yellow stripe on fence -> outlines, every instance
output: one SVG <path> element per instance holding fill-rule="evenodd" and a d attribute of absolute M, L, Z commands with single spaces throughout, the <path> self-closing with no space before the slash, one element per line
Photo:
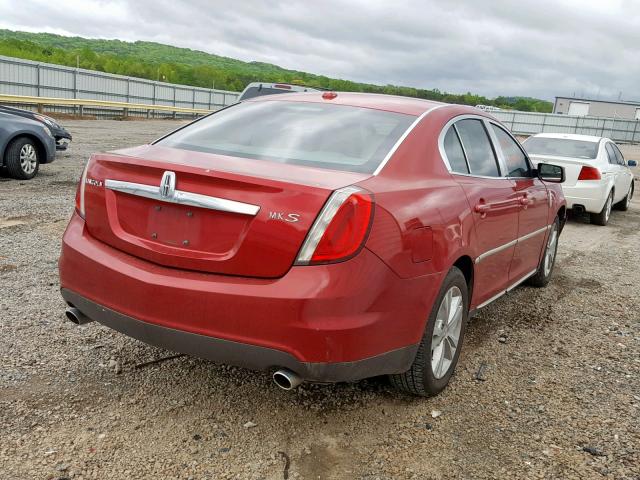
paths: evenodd
<path fill-rule="evenodd" d="M 43 105 L 66 106 L 83 106 L 137 110 L 169 111 L 170 112 L 184 113 L 207 114 L 211 112 L 211 110 L 171 106 L 169 105 L 156 105 L 133 103 L 108 101 L 88 99 L 66 98 L 37 97 L 31 96 L 6 95 L 0 95 L 0 103 L 14 103 Z"/>

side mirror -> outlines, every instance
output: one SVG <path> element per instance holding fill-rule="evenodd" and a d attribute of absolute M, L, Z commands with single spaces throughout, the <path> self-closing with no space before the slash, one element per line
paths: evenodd
<path fill-rule="evenodd" d="M 633 160 L 628 160 L 627 163 L 628 166 L 631 167 L 637 167 L 637 161 Z"/>
<path fill-rule="evenodd" d="M 536 173 L 539 179 L 545 182 L 554 183 L 563 183 L 565 180 L 565 169 L 561 166 L 543 163 L 539 163 L 536 170 Z"/>

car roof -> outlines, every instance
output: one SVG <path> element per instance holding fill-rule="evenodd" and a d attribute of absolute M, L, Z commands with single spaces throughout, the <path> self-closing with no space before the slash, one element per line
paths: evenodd
<path fill-rule="evenodd" d="M 257 97 L 247 100 L 247 102 L 282 101 L 288 101 L 318 103 L 327 103 L 373 109 L 418 116 L 435 107 L 441 105 L 445 105 L 444 103 L 416 98 L 381 94 L 348 92 L 311 92 L 307 93 L 283 94 Z M 329 93 L 334 93 L 338 96 L 330 99 L 322 98 Z"/>
<path fill-rule="evenodd" d="M 603 137 L 587 135 L 577 134 L 553 133 L 540 133 L 533 135 L 533 137 L 550 138 L 554 138 L 572 140 L 576 140 L 594 142 L 599 142 L 605 138 Z"/>

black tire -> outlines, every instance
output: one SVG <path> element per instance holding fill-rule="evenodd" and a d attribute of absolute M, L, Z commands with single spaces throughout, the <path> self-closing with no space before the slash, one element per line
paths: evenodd
<path fill-rule="evenodd" d="M 613 204 L 613 190 L 612 190 L 606 200 L 602 210 L 598 213 L 590 213 L 590 223 L 597 225 L 603 226 L 607 225 L 610 218 L 611 213 Z"/>
<path fill-rule="evenodd" d="M 22 180 L 27 180 L 35 177 L 39 169 L 40 162 L 38 145 L 31 139 L 27 137 L 18 137 L 9 144 L 5 152 L 5 164 L 9 174 L 12 178 Z M 26 154 L 32 152 L 35 166 L 31 160 L 24 162 L 20 155 Z"/>
<path fill-rule="evenodd" d="M 631 200 L 633 198 L 634 190 L 634 183 L 632 180 L 629 190 L 627 194 L 620 202 L 615 205 L 615 208 L 621 211 L 626 211 L 628 210 L 630 206 Z"/>
<path fill-rule="evenodd" d="M 424 334 L 411 367 L 408 371 L 400 374 L 389 375 L 390 383 L 397 389 L 417 396 L 433 396 L 444 390 L 455 370 L 463 343 L 468 317 L 469 302 L 467 281 L 461 271 L 456 267 L 452 267 L 445 278 L 439 293 L 435 300 L 426 325 Z M 458 289 L 461 295 L 461 306 L 460 331 L 456 348 L 451 360 L 447 359 L 450 363 L 445 373 L 438 378 L 434 373 L 432 365 L 432 343 L 434 339 L 434 331 L 440 307 L 449 291 L 455 291 L 454 286 Z M 447 345 L 449 347 L 449 354 L 451 354 L 449 339 L 443 334 L 441 343 L 444 360 Z"/>
<path fill-rule="evenodd" d="M 540 288 L 547 286 L 551 278 L 555 264 L 557 254 L 558 240 L 560 233 L 560 225 L 559 218 L 557 215 L 548 234 L 546 245 L 537 271 L 533 276 L 528 279 L 527 283 L 532 286 Z M 551 256 L 548 258 L 547 256 L 551 249 Z M 550 264 L 547 269 L 547 262 L 550 261 Z M 553 236 L 555 231 L 555 240 Z"/>

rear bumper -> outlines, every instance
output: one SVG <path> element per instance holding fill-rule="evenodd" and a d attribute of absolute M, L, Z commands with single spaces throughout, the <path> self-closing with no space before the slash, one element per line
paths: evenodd
<path fill-rule="evenodd" d="M 68 142 L 63 139 L 56 139 L 56 150 L 59 151 L 65 151 L 67 150 L 69 145 Z"/>
<path fill-rule="evenodd" d="M 350 381 L 383 374 L 404 372 L 410 367 L 423 332 L 425 322 L 440 284 L 440 275 L 401 280 L 377 256 L 365 249 L 354 259 L 334 265 L 293 267 L 284 277 L 277 279 L 259 279 L 192 272 L 159 266 L 116 250 L 93 238 L 87 231 L 83 220 L 75 213 L 64 236 L 59 266 L 63 297 L 88 317 L 144 342 L 211 360 L 261 370 L 286 366 L 306 380 L 321 382 Z"/>
<path fill-rule="evenodd" d="M 568 187 L 563 185 L 563 191 L 567 204 L 567 209 L 572 209 L 576 206 L 580 206 L 584 207 L 585 211 L 592 213 L 599 213 L 603 208 L 609 193 L 609 188 L 608 184 L 597 181 L 578 181 L 575 186 Z"/>
<path fill-rule="evenodd" d="M 221 363 L 235 365 L 255 370 L 264 370 L 277 367 L 285 367 L 295 372 L 306 381 L 325 382 L 353 381 L 385 373 L 400 372 L 408 369 L 416 353 L 417 346 L 409 346 L 358 361 L 327 363 L 302 362 L 290 354 L 279 350 L 191 333 L 147 323 L 122 314 L 93 302 L 69 290 L 61 289 L 62 296 L 70 304 L 77 308 L 88 317 L 119 332 L 149 344 Z"/>
<path fill-rule="evenodd" d="M 54 131 L 53 133 L 56 143 L 56 150 L 61 151 L 67 150 L 69 143 L 72 139 L 72 136 L 66 130 L 61 128 L 61 129 Z"/>

